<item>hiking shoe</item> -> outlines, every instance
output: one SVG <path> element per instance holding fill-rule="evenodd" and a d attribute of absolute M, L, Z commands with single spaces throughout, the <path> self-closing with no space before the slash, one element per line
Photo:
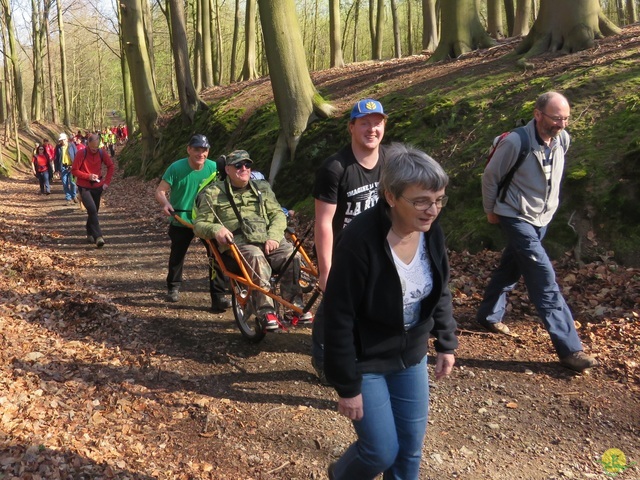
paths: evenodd
<path fill-rule="evenodd" d="M 96 243 L 96 239 L 91 235 L 87 235 L 87 240 L 89 244 L 94 244 Z"/>
<path fill-rule="evenodd" d="M 315 371 L 320 384 L 324 386 L 331 386 L 330 382 L 327 380 L 323 367 L 318 364 L 314 358 L 312 358 L 312 367 L 313 367 Z"/>
<path fill-rule="evenodd" d="M 512 335 L 509 329 L 503 322 L 492 323 L 486 320 L 478 320 L 476 321 L 488 331 L 492 333 L 508 335 Z"/>
<path fill-rule="evenodd" d="M 265 330 L 270 331 L 274 331 L 279 329 L 279 323 L 276 314 L 273 312 L 265 313 L 262 319 L 262 324 Z"/>
<path fill-rule="evenodd" d="M 225 312 L 229 307 L 230 309 L 231 304 L 230 300 L 224 295 L 220 294 L 215 294 L 212 299 L 212 304 L 211 311 L 215 313 L 220 313 Z"/>
<path fill-rule="evenodd" d="M 104 241 L 103 237 L 97 237 L 96 240 L 96 246 L 98 249 L 102 248 L 105 244 L 105 239 Z"/>
<path fill-rule="evenodd" d="M 73 203 L 78 203 L 78 199 L 77 197 L 73 197 L 72 199 Z"/>
<path fill-rule="evenodd" d="M 169 290 L 167 294 L 166 299 L 167 302 L 171 302 L 173 303 L 178 302 L 179 296 L 179 290 L 175 289 L 171 290 Z"/>
<path fill-rule="evenodd" d="M 598 361 L 593 357 L 589 356 L 582 351 L 578 351 L 560 359 L 560 363 L 567 368 L 568 368 L 577 372 L 581 372 L 589 368 L 594 367 L 599 365 Z"/>

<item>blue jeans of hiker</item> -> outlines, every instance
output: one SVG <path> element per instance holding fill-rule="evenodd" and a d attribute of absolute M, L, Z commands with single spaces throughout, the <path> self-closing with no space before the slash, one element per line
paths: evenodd
<path fill-rule="evenodd" d="M 37 173 L 37 177 L 39 181 L 40 189 L 40 193 L 44 193 L 49 194 L 50 192 L 50 181 L 49 172 L 50 171 L 46 170 L 45 171 Z"/>
<path fill-rule="evenodd" d="M 383 480 L 418 480 L 422 449 L 427 424 L 429 395 L 429 387 L 426 355 L 420 363 L 403 370 L 387 374 L 364 374 L 362 380 L 362 391 L 364 414 L 362 420 L 353 422 L 358 438 L 346 451 L 335 464 L 333 472 L 336 480 L 371 480 L 384 471 Z"/>
<path fill-rule="evenodd" d="M 499 266 L 493 273 L 485 292 L 476 317 L 479 322 L 485 320 L 490 323 L 501 322 L 506 310 L 508 293 L 514 288 L 522 275 L 530 298 L 535 306 L 542 321 L 560 358 L 584 349 L 575 328 L 573 316 L 560 291 L 552 264 L 542 244 L 542 240 L 546 232 L 546 227 L 536 227 L 520 219 L 500 216 L 500 225 L 509 243 L 502 254 Z"/>
<path fill-rule="evenodd" d="M 65 200 L 71 200 L 76 197 L 77 193 L 77 188 L 75 183 L 71 174 L 71 166 L 62 166 L 61 173 L 61 180 L 65 196 Z"/>

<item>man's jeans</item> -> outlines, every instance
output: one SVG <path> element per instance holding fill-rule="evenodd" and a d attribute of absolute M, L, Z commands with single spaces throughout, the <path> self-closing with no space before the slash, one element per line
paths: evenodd
<path fill-rule="evenodd" d="M 520 219 L 500 216 L 500 225 L 509 243 L 503 252 L 499 267 L 493 272 L 477 314 L 477 320 L 493 323 L 501 322 L 506 310 L 507 295 L 515 286 L 522 274 L 531 300 L 538 312 L 560 358 L 584 349 L 576 331 L 573 318 L 556 282 L 554 269 L 541 242 L 546 232 L 546 227 L 536 227 Z"/>
<path fill-rule="evenodd" d="M 76 185 L 73 181 L 73 178 L 71 174 L 71 166 L 62 166 L 61 173 L 61 180 L 66 200 L 71 200 L 76 197 L 77 193 L 77 189 Z"/>
<path fill-rule="evenodd" d="M 418 480 L 422 448 L 427 425 L 429 394 L 429 387 L 427 367 L 427 356 L 418 364 L 397 372 L 384 375 L 380 374 L 364 374 L 362 380 L 362 391 L 364 414 L 362 420 L 353 422 L 358 438 L 346 451 L 336 463 L 333 472 L 336 480 L 373 479 L 382 472 L 384 480 Z"/>

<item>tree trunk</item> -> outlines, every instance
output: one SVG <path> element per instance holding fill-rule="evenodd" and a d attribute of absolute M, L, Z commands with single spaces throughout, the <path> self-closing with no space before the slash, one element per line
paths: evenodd
<path fill-rule="evenodd" d="M 56 0 L 56 1 L 59 35 L 60 61 L 61 79 L 61 84 L 63 95 L 63 123 L 67 128 L 71 128 L 71 119 L 70 115 L 71 107 L 71 100 L 67 78 L 67 69 L 66 46 L 64 30 L 64 25 L 62 17 L 62 13 L 61 0 Z"/>
<path fill-rule="evenodd" d="M 182 0 L 169 0 L 171 25 L 173 34 L 172 49 L 174 60 L 176 80 L 181 111 L 182 120 L 185 125 L 192 124 L 199 105 L 199 99 L 193 83 L 189 67 L 188 46 L 184 5 Z"/>
<path fill-rule="evenodd" d="M 369 21 L 370 41 L 371 45 L 371 58 L 374 59 L 376 58 L 375 46 L 377 43 L 377 35 L 375 17 L 375 8 L 376 0 L 369 0 L 369 7 L 368 11 L 369 15 L 368 17 Z"/>
<path fill-rule="evenodd" d="M 199 20 L 201 25 L 202 37 L 202 56 L 200 60 L 202 69 L 202 87 L 207 88 L 213 86 L 213 74 L 212 51 L 211 20 L 211 10 L 209 0 L 199 0 L 200 4 L 200 15 Z"/>
<path fill-rule="evenodd" d="M 435 0 L 422 0 L 422 15 L 423 19 L 422 42 L 422 49 L 427 52 L 434 52 L 438 44 L 438 25 L 435 6 Z"/>
<path fill-rule="evenodd" d="M 504 0 L 505 17 L 507 24 L 508 35 L 513 37 L 514 33 L 515 13 L 514 0 Z"/>
<path fill-rule="evenodd" d="M 433 62 L 450 58 L 456 58 L 461 55 L 480 48 L 486 48 L 495 45 L 495 41 L 488 35 L 480 21 L 475 0 L 448 0 L 441 3 L 442 26 L 441 30 L 442 34 L 439 44 L 433 55 L 428 61 Z"/>
<path fill-rule="evenodd" d="M 378 0 L 377 3 L 376 14 L 375 43 L 373 47 L 373 59 L 378 60 L 382 59 L 383 55 L 383 38 L 384 18 L 385 8 L 384 4 L 384 0 Z"/>
<path fill-rule="evenodd" d="M 223 66 L 223 60 L 224 56 L 223 45 L 222 30 L 220 18 L 220 12 L 219 1 L 215 0 L 215 22 L 216 42 L 216 46 L 213 57 L 214 71 L 214 85 L 221 85 L 223 82 L 222 76 Z"/>
<path fill-rule="evenodd" d="M 633 24 L 637 22 L 638 20 L 637 9 L 636 2 L 633 0 L 626 0 L 627 12 L 627 24 Z"/>
<path fill-rule="evenodd" d="M 301 34 L 293 0 L 259 0 L 261 22 L 264 38 L 264 42 L 274 97 L 280 123 L 280 131 L 273 157 L 269 176 L 270 182 L 274 181 L 282 163 L 288 159 L 293 160 L 298 143 L 313 113 L 325 117 L 332 113 L 333 108 L 320 97 L 311 80 L 307 66 Z"/>
<path fill-rule="evenodd" d="M 359 32 L 358 26 L 359 18 L 360 0 L 355 0 L 354 24 L 353 52 L 353 62 L 357 62 L 358 56 L 357 48 L 358 42 L 357 43 L 358 37 L 358 30 Z"/>
<path fill-rule="evenodd" d="M 120 49 L 120 61 L 123 89 L 123 93 L 125 117 L 125 122 L 130 136 L 134 133 L 134 103 L 131 80 L 130 72 L 125 52 L 121 26 L 122 26 L 121 13 L 120 8 L 116 9 L 118 17 L 118 34 Z"/>
<path fill-rule="evenodd" d="M 407 54 L 410 56 L 414 54 L 413 39 L 413 24 L 412 5 L 412 1 L 410 0 L 407 3 Z"/>
<path fill-rule="evenodd" d="M 329 19 L 330 41 L 330 67 L 344 67 L 344 62 L 341 41 L 342 34 L 341 34 L 340 11 L 340 4 L 339 0 L 329 0 Z"/>
<path fill-rule="evenodd" d="M 529 33 L 530 27 L 530 22 L 532 10 L 532 4 L 531 0 L 518 0 L 517 4 L 515 20 L 512 36 L 525 36 Z"/>
<path fill-rule="evenodd" d="M 397 9 L 397 0 L 391 0 L 392 24 L 393 24 L 394 50 L 395 58 L 401 58 L 402 56 L 401 48 L 400 29 L 398 14 Z"/>
<path fill-rule="evenodd" d="M 256 69 L 256 0 L 247 0 L 246 4 L 245 21 L 245 57 L 242 75 L 242 80 L 251 80 L 258 77 Z"/>
<path fill-rule="evenodd" d="M 33 78 L 33 84 L 31 100 L 31 120 L 38 122 L 42 120 L 43 110 L 43 63 L 45 43 L 44 32 L 44 17 L 41 3 L 36 0 L 31 0 L 32 14 L 32 23 L 31 27 L 32 33 Z"/>
<path fill-rule="evenodd" d="M 44 19 L 46 43 L 47 64 L 49 83 L 49 88 L 52 117 L 52 122 L 57 125 L 59 122 L 59 118 L 57 100 L 57 92 L 54 72 L 52 63 L 50 37 L 49 18 L 51 3 L 50 1 L 45 1 L 45 10 Z"/>
<path fill-rule="evenodd" d="M 488 31 L 491 36 L 496 39 L 501 39 L 505 37 L 503 26 L 502 17 L 501 0 L 487 0 L 487 15 Z"/>
<path fill-rule="evenodd" d="M 570 53 L 590 48 L 593 44 L 595 38 L 601 38 L 619 33 L 620 29 L 607 19 L 602 12 L 598 0 L 541 0 L 538 16 L 529 33 L 516 48 L 516 53 L 523 56 L 523 60 L 547 51 L 565 53 Z"/>
<path fill-rule="evenodd" d="M 8 55 L 5 49 L 5 61 L 9 60 L 11 62 L 16 102 L 17 115 L 19 127 L 24 129 L 30 132 L 30 123 L 25 104 L 21 69 L 20 68 L 16 38 L 11 8 L 8 0 L 0 0 L 3 9 L 6 29 L 7 31 L 9 48 Z"/>
<path fill-rule="evenodd" d="M 241 17 L 240 4 L 240 0 L 235 0 L 235 11 L 234 20 L 233 37 L 231 50 L 230 71 L 230 82 L 236 82 L 236 72 L 237 56 L 239 37 L 240 23 Z"/>
<path fill-rule="evenodd" d="M 194 63 L 194 84 L 197 92 L 201 91 L 203 83 L 203 79 L 201 63 L 203 54 L 202 35 L 202 27 L 200 19 L 201 4 L 200 0 L 194 0 L 195 13 L 194 11 L 195 18 L 194 21 L 195 26 L 194 31 L 194 47 L 193 51 Z"/>
<path fill-rule="evenodd" d="M 120 6 L 121 30 L 125 47 L 126 57 L 131 74 L 133 95 L 138 122 L 142 136 L 143 153 L 140 169 L 140 174 L 144 175 L 150 162 L 154 156 L 154 152 L 160 136 L 156 123 L 160 112 L 160 107 L 155 89 L 151 67 L 151 61 L 145 37 L 142 2 L 146 0 L 121 0 Z"/>

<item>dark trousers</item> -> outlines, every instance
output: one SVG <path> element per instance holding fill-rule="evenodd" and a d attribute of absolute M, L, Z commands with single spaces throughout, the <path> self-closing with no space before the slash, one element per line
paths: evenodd
<path fill-rule="evenodd" d="M 91 188 L 78 187 L 82 200 L 82 202 L 86 209 L 88 216 L 86 227 L 87 235 L 93 236 L 96 239 L 102 236 L 98 215 L 103 187 Z"/>
<path fill-rule="evenodd" d="M 170 225 L 168 233 L 171 241 L 171 247 L 168 266 L 167 285 L 169 291 L 174 290 L 180 290 L 182 282 L 183 270 L 185 257 L 189 247 L 195 235 L 191 228 Z M 213 255 L 207 243 L 203 241 L 207 252 L 209 268 L 209 288 L 211 297 L 213 302 L 214 295 L 223 294 L 226 292 L 225 278 L 219 266 L 215 263 Z"/>
<path fill-rule="evenodd" d="M 37 177 L 39 181 L 40 188 L 40 192 L 43 193 L 50 193 L 50 175 L 48 170 L 45 170 L 45 171 L 37 173 Z"/>

